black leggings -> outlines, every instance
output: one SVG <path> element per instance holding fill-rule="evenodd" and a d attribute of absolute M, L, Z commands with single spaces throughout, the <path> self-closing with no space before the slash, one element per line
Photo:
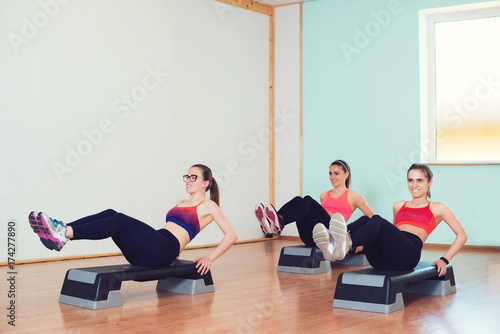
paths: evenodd
<path fill-rule="evenodd" d="M 372 216 L 372 218 L 365 216 L 348 225 L 353 244 L 352 247 L 364 246 L 364 252 L 371 266 L 376 269 L 397 270 L 411 270 L 417 265 L 420 259 L 423 242 L 417 235 L 400 230 L 388 221 L 377 215 Z"/>
<path fill-rule="evenodd" d="M 329 227 L 330 217 L 326 210 L 316 201 L 312 197 L 308 196 L 303 197 L 297 196 L 284 205 L 279 209 L 278 214 L 282 216 L 284 226 L 293 222 L 296 222 L 299 235 L 303 243 L 309 246 L 315 246 L 315 245 L 312 235 L 314 226 L 319 223 L 324 224 L 327 228 Z"/>
<path fill-rule="evenodd" d="M 152 227 L 138 220 L 111 209 L 108 209 L 100 213 L 85 217 L 68 224 L 73 230 L 73 236 L 72 240 L 79 240 L 83 239 L 98 240 L 111 237 L 115 243 L 120 249 L 128 262 L 134 265 L 147 266 L 163 266 L 168 265 L 174 261 L 179 254 L 180 246 L 178 239 L 169 231 L 165 229 L 156 230 Z"/>

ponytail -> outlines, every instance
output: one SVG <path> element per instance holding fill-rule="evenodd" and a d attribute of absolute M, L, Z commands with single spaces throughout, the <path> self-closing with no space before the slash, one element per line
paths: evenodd
<path fill-rule="evenodd" d="M 216 203 L 218 206 L 219 204 L 219 199 L 220 195 L 218 185 L 215 179 L 212 177 L 211 181 L 211 185 L 209 185 L 210 195 L 210 199 Z"/>
<path fill-rule="evenodd" d="M 220 195 L 218 185 L 214 177 L 213 177 L 211 169 L 205 165 L 201 164 L 196 164 L 191 167 L 199 168 L 202 172 L 203 179 L 209 181 L 209 185 L 207 186 L 206 191 L 210 191 L 210 199 L 216 203 L 218 206 L 219 204 L 219 199 Z"/>

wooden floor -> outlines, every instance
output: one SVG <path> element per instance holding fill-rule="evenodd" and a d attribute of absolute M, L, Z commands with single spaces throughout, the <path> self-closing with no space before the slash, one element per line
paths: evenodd
<path fill-rule="evenodd" d="M 212 271 L 216 292 L 191 296 L 155 290 L 155 282 L 124 282 L 121 289 L 123 306 L 95 311 L 59 303 L 58 299 L 65 273 L 70 268 L 126 263 L 122 256 L 18 265 L 16 288 L 16 327 L 8 326 L 7 293 L 9 289 L 7 267 L 1 267 L 0 292 L 2 313 L 0 327 L 2 333 L 157 333 L 161 331 L 168 333 L 355 333 L 500 333 L 500 248 L 467 248 L 452 260 L 458 292 L 447 297 L 404 294 L 405 309 L 389 314 L 381 314 L 332 308 L 333 295 L 338 275 L 344 271 L 357 270 L 361 267 L 336 266 L 326 274 L 306 275 L 276 272 L 281 247 L 300 244 L 298 239 L 291 237 L 283 237 L 275 240 L 236 245 L 227 253 L 213 264 Z M 421 260 L 432 261 L 444 253 L 443 246 L 426 246 Z M 210 249 L 193 249 L 184 251 L 182 259 L 191 260 L 210 251 Z"/>

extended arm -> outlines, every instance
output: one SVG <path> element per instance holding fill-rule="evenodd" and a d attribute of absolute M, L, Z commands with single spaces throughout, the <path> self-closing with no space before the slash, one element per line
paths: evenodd
<path fill-rule="evenodd" d="M 352 202 L 355 206 L 357 208 L 362 211 L 364 215 L 368 216 L 370 219 L 374 214 L 374 213 L 371 208 L 368 204 L 363 196 L 356 192 L 352 191 L 348 194 L 352 194 Z"/>
<path fill-rule="evenodd" d="M 218 205 L 210 201 L 208 204 L 207 202 L 209 213 L 217 224 L 223 233 L 224 233 L 224 237 L 218 245 L 211 253 L 204 257 L 199 257 L 194 260 L 197 264 L 198 272 L 202 274 L 202 275 L 208 272 L 210 268 L 213 261 L 214 261 L 227 251 L 237 240 L 237 236 L 234 230 L 229 221 L 224 214 Z"/>
<path fill-rule="evenodd" d="M 352 191 L 349 192 L 349 196 L 350 203 L 354 204 L 355 208 L 357 208 L 362 211 L 364 215 L 368 216 L 370 218 L 374 215 L 373 211 L 366 201 L 364 197 L 360 194 L 356 192 Z M 364 248 L 364 246 L 358 246 L 355 251 L 355 253 L 357 253 L 361 252 Z"/>
<path fill-rule="evenodd" d="M 434 203 L 435 216 L 441 219 L 452 229 L 456 236 L 455 240 L 453 242 L 449 248 L 445 253 L 443 257 L 449 261 L 455 256 L 464 245 L 468 237 L 462 225 L 458 220 L 453 213 L 448 207 L 441 203 Z M 441 259 L 437 260 L 432 264 L 436 266 L 440 276 L 446 274 L 446 263 Z"/>

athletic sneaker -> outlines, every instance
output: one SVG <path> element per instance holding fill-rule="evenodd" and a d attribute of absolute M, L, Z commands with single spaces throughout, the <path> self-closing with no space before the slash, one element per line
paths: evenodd
<path fill-rule="evenodd" d="M 38 220 L 37 213 L 33 211 L 31 211 L 28 217 L 30 225 L 34 232 L 41 237 L 46 237 L 46 235 L 41 229 L 42 224 L 41 221 Z"/>
<path fill-rule="evenodd" d="M 280 235 L 282 231 L 282 225 L 283 219 L 277 212 L 273 205 L 269 203 L 265 207 L 265 212 L 266 216 L 268 219 L 272 224 L 273 233 L 277 235 Z"/>
<path fill-rule="evenodd" d="M 51 218 L 41 211 L 38 215 L 38 219 L 41 223 L 40 229 L 46 236 L 44 240 L 41 238 L 42 242 L 48 249 L 54 249 L 59 252 L 62 248 L 69 240 L 66 236 L 66 224 L 60 221 Z M 38 235 L 41 236 L 41 234 Z"/>
<path fill-rule="evenodd" d="M 38 217 L 37 213 L 33 211 L 29 214 L 28 220 L 29 219 L 30 226 L 40 239 L 40 240 L 44 245 L 46 247 L 51 250 L 54 249 L 53 243 L 48 241 L 48 239 L 47 235 L 44 231 L 43 223 L 41 221 Z"/>
<path fill-rule="evenodd" d="M 315 243 L 317 247 L 319 247 L 323 254 L 324 258 L 328 261 L 335 261 L 337 260 L 333 255 L 335 245 L 335 241 L 330 232 L 323 223 L 319 223 L 314 226 L 313 231 L 313 238 Z"/>
<path fill-rule="evenodd" d="M 265 214 L 265 208 L 263 204 L 262 203 L 258 203 L 254 208 L 254 212 L 256 217 L 259 222 L 262 232 L 267 235 L 268 234 L 273 234 L 273 230 L 271 225 Z"/>
<path fill-rule="evenodd" d="M 333 257 L 337 260 L 343 260 L 348 252 L 352 245 L 352 241 L 350 236 L 347 230 L 347 225 L 344 218 L 340 213 L 334 213 L 331 218 L 329 230 L 335 241 L 335 246 L 333 252 Z"/>

